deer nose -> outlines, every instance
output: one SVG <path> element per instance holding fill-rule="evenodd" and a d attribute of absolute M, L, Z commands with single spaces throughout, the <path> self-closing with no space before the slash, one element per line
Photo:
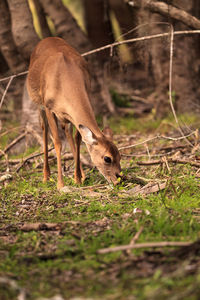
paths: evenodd
<path fill-rule="evenodd" d="M 117 178 L 122 178 L 122 176 L 118 173 L 115 174 Z"/>

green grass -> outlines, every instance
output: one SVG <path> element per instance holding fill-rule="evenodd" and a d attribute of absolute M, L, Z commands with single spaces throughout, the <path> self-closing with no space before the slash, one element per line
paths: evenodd
<path fill-rule="evenodd" d="M 167 240 L 193 241 L 199 238 L 200 225 L 194 216 L 195 208 L 199 207 L 200 201 L 198 195 L 199 183 L 194 176 L 187 175 L 184 179 L 173 178 L 165 191 L 146 197 L 120 197 L 121 190 L 116 189 L 107 191 L 102 199 L 90 197 L 89 194 L 83 197 L 77 190 L 69 194 L 65 194 L 57 192 L 55 182 L 44 184 L 40 183 L 41 175 L 36 173 L 33 175 L 21 174 L 15 178 L 14 183 L 10 182 L 6 187 L 1 189 L 1 224 L 16 226 L 24 222 L 52 222 L 59 223 L 69 221 L 73 223 L 64 225 L 60 233 L 35 231 L 27 232 L 10 229 L 9 236 L 15 239 L 14 243 L 9 241 L 1 244 L 1 253 L 5 253 L 0 258 L 0 269 L 2 274 L 16 278 L 19 285 L 25 287 L 30 293 L 30 300 L 42 295 L 48 297 L 60 292 L 66 297 L 77 295 L 94 296 L 103 295 L 109 299 L 114 292 L 116 299 L 122 299 L 125 295 L 130 296 L 132 293 L 140 299 L 145 299 L 149 293 L 153 295 L 162 288 L 163 295 L 171 295 L 169 290 L 176 292 L 181 291 L 184 285 L 189 286 L 195 278 L 185 278 L 177 283 L 177 278 L 170 279 L 161 276 L 158 271 L 148 278 L 137 278 L 125 267 L 118 271 L 118 264 L 126 262 L 127 258 L 120 252 L 103 255 L 98 255 L 96 250 L 106 247 L 128 244 L 140 227 L 145 226 L 138 242 L 158 241 Z M 107 274 L 109 266 L 117 269 L 117 278 L 112 282 Z M 133 213 L 134 208 L 141 208 L 143 212 L 137 215 Z M 9 298 L 5 295 L 5 299 L 14 299 L 13 291 L 9 291 Z M 28 206 L 28 210 L 21 209 L 23 200 Z M 65 278 L 65 274 L 69 274 L 70 280 L 66 282 L 60 280 Z M 132 251 L 138 256 L 142 254 L 143 250 Z M 150 214 L 145 214 L 146 209 Z M 45 258 L 40 258 L 41 253 Z M 91 176 L 97 176 L 94 172 Z M 105 276 L 100 275 L 105 272 Z M 22 180 L 23 175 L 26 179 Z"/>
<path fill-rule="evenodd" d="M 170 164 L 170 171 L 157 166 L 129 167 L 135 165 L 137 159 L 132 159 L 132 163 L 126 160 L 122 162 L 124 174 L 129 178 L 119 186 L 112 188 L 107 186 L 105 181 L 97 171 L 86 169 L 87 177 L 85 183 L 80 187 L 76 186 L 71 177 L 65 178 L 65 183 L 70 190 L 66 193 L 62 193 L 56 190 L 56 165 L 52 166 L 52 179 L 47 183 L 42 183 L 42 169 L 36 170 L 28 166 L 21 170 L 19 174 L 13 173 L 13 178 L 9 181 L 0 184 L 0 222 L 1 226 L 0 235 L 0 278 L 10 278 L 20 287 L 25 288 L 28 300 L 36 299 L 40 297 L 52 297 L 59 293 L 66 299 L 80 296 L 95 299 L 167 299 L 198 299 L 200 282 L 199 263 L 199 250 L 194 253 L 189 252 L 182 258 L 172 253 L 175 249 L 164 248 L 131 250 L 131 253 L 119 252 L 104 254 L 97 254 L 98 249 L 128 244 L 142 226 L 144 228 L 136 243 L 163 241 L 197 241 L 200 237 L 200 199 L 199 194 L 200 182 L 195 169 L 189 165 Z M 159 192 L 144 196 L 131 194 L 131 190 L 136 184 L 131 179 L 136 175 L 147 179 L 158 180 L 167 180 L 166 188 Z M 57 223 L 57 230 L 41 230 L 23 231 L 21 225 L 31 223 Z M 0 282 L 0 299 L 11 300 L 17 297 L 19 291 L 11 287 L 8 283 L 4 284 Z M 146 133 L 148 127 L 142 120 L 134 121 L 130 129 L 127 124 L 132 120 L 127 118 L 118 123 L 118 131 L 121 125 L 129 132 L 144 125 L 141 129 L 142 134 Z M 100 183 L 106 184 L 102 189 L 94 186 Z M 159 125 L 152 124 L 152 128 L 157 129 Z M 136 208 L 140 209 L 139 213 L 133 212 Z"/>

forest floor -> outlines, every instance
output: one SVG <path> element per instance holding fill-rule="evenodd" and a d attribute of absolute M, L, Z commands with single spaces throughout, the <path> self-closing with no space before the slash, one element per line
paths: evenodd
<path fill-rule="evenodd" d="M 119 148 L 133 146 L 120 151 L 122 155 L 121 165 L 125 179 L 116 187 L 108 185 L 101 175 L 87 163 L 84 167 L 87 176 L 83 185 L 78 186 L 73 183 L 73 162 L 67 152 L 63 163 L 65 167 L 65 193 L 56 190 L 56 164 L 54 152 L 50 152 L 52 177 L 48 183 L 42 183 L 42 156 L 38 154 L 40 149 L 27 149 L 22 155 L 2 155 L 0 164 L 0 300 L 49 299 L 53 300 L 74 299 L 174 299 L 199 299 L 200 291 L 200 158 L 198 130 L 199 126 L 194 117 L 181 117 L 184 132 L 189 138 L 181 138 L 172 118 L 154 121 L 152 116 L 141 119 L 135 119 L 128 117 L 108 120 L 115 133 L 115 141 Z M 7 146 L 20 134 L 13 124 L 3 123 L 0 134 L 1 150 L 5 151 Z M 142 248 L 120 250 L 116 247 L 124 245 Z M 161 244 L 150 245 L 159 242 L 178 242 L 171 247 Z M 82 154 L 88 163 L 89 157 L 83 146 Z"/>

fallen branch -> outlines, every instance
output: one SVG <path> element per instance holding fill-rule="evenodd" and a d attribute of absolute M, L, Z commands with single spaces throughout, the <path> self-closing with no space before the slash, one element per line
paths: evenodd
<path fill-rule="evenodd" d="M 98 250 L 97 251 L 98 254 L 105 254 L 119 251 L 123 251 L 131 249 L 151 248 L 166 247 L 186 247 L 191 246 L 192 242 L 176 242 L 178 241 L 173 242 L 167 241 L 163 241 L 165 242 L 156 242 L 144 243 L 129 245 L 116 246 L 116 247 L 103 248 Z"/>
<path fill-rule="evenodd" d="M 140 7 L 150 10 L 151 12 L 158 13 L 169 18 L 170 17 L 181 22 L 190 27 L 192 27 L 195 29 L 200 29 L 200 20 L 183 10 L 174 6 L 168 4 L 160 1 L 138 0 L 134 0 L 133 3 L 134 1 L 133 7 L 142 8 Z"/>
<path fill-rule="evenodd" d="M 161 135 L 158 134 L 157 136 L 153 137 L 138 143 L 126 146 L 124 146 L 117 149 L 120 151 L 126 149 L 132 148 L 143 144 L 147 143 L 156 139 L 164 139 L 169 140 L 176 141 L 180 140 L 185 139 L 195 134 L 196 132 L 196 130 L 190 133 L 190 134 L 178 137 L 169 137 Z"/>
<path fill-rule="evenodd" d="M 87 56 L 98 52 L 103 51 L 106 49 L 112 48 L 123 44 L 127 44 L 137 42 L 154 39 L 171 36 L 170 35 L 170 32 L 166 32 L 166 33 L 155 34 L 153 35 L 135 38 L 125 40 L 108 44 L 106 45 L 81 54 L 83 56 Z M 175 31 L 173 36 L 186 35 L 200 34 L 200 30 L 187 30 L 183 31 Z M 14 77 L 22 76 L 28 74 L 28 71 L 25 71 L 20 73 L 6 77 L 0 79 L 0 82 L 8 80 L 11 78 L 16 78 Z"/>
<path fill-rule="evenodd" d="M 125 44 L 134 43 L 132 42 L 137 42 L 154 39 L 171 36 L 170 35 L 172 34 L 169 32 L 165 32 L 167 33 L 163 33 L 157 34 L 141 37 L 129 39 L 121 41 L 106 45 L 96 49 L 83 53 L 82 56 L 87 56 L 104 50 L 118 46 Z M 174 32 L 174 36 L 182 35 L 199 34 L 200 34 L 200 30 L 187 30 L 183 31 L 176 31 Z"/>
<path fill-rule="evenodd" d="M 185 160 L 170 158 L 169 157 L 168 162 L 170 162 L 180 164 L 190 164 L 190 165 L 195 167 L 200 168 L 200 164 L 196 162 Z M 147 161 L 141 162 L 143 161 L 137 161 L 137 164 L 140 165 L 146 166 L 151 165 L 163 164 L 165 162 L 162 160 L 155 160 L 151 161 Z"/>
<path fill-rule="evenodd" d="M 1 79 L 0 78 L 0 82 L 8 80 L 11 78 L 15 79 L 13 78 L 21 76 L 26 75 L 28 74 L 28 69 L 27 71 L 21 72 L 20 73 L 11 75 L 12 76 L 5 77 Z"/>
<path fill-rule="evenodd" d="M 4 152 L 4 153 L 0 153 L 0 159 L 4 154 L 5 153 L 7 152 L 15 145 L 20 141 L 26 136 L 27 132 L 25 132 L 20 135 L 15 139 L 5 148 L 3 152 Z"/>
<path fill-rule="evenodd" d="M 165 189 L 165 188 L 167 184 L 167 182 L 162 182 L 164 183 L 149 183 L 142 187 L 138 186 L 136 186 L 125 193 L 127 193 L 133 195 L 145 195 L 158 192 L 164 189 Z"/>
<path fill-rule="evenodd" d="M 20 129 L 22 130 L 20 131 L 24 131 L 22 129 L 24 129 L 24 127 L 20 126 L 16 126 L 18 127 L 11 128 L 1 133 L 0 136 L 1 137 L 8 134 L 9 133 Z"/>
<path fill-rule="evenodd" d="M 27 232 L 32 231 L 37 231 L 46 230 L 46 231 L 50 230 L 55 231 L 59 230 L 68 224 L 76 225 L 80 223 L 77 221 L 63 221 L 65 222 L 55 223 L 50 223 L 46 222 L 44 223 L 40 222 L 34 223 L 14 224 L 15 225 L 11 224 L 1 228 L 1 230 L 5 231 L 17 231 L 19 230 Z"/>
<path fill-rule="evenodd" d="M 45 231 L 50 230 L 59 230 L 60 228 L 60 224 L 56 223 L 26 223 L 24 224 L 20 226 L 19 225 L 19 230 L 24 231 L 36 231 L 47 230 Z"/>
<path fill-rule="evenodd" d="M 25 164 L 26 163 L 30 160 L 36 157 L 38 157 L 44 154 L 44 152 L 40 152 L 40 153 L 33 154 L 24 159 L 22 163 L 18 166 L 15 172 L 18 173 L 20 170 Z M 54 148 L 55 147 L 53 147 L 49 149 L 48 152 L 52 151 Z"/>
<path fill-rule="evenodd" d="M 138 232 L 136 232 L 135 236 L 132 238 L 129 245 L 134 245 L 135 243 L 138 239 L 144 228 L 145 227 L 141 226 Z M 131 252 L 130 248 L 129 250 L 126 251 L 128 255 L 129 254 L 131 253 Z"/>
<path fill-rule="evenodd" d="M 0 102 L 0 108 L 1 110 L 2 105 L 8 90 L 12 82 L 13 78 L 14 77 L 10 77 L 9 82 L 8 82 L 3 94 Z"/>

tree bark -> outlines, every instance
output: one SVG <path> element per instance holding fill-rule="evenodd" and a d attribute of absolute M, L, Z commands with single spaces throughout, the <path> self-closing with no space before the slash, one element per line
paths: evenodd
<path fill-rule="evenodd" d="M 137 8 L 133 8 L 126 3 L 122 0 L 108 0 L 110 6 L 110 10 L 113 11 L 115 16 L 117 20 L 122 34 L 124 39 L 135 38 L 138 36 L 138 31 L 134 29 L 137 27 L 138 23 L 138 10 Z M 139 51 L 138 44 L 134 43 L 135 44 L 130 44 L 128 45 L 129 51 L 131 58 L 129 64 L 131 63 L 134 64 L 138 64 L 139 62 Z"/>
<path fill-rule="evenodd" d="M 11 30 L 11 22 L 9 10 L 6 0 L 1 0 L 0 3 L 0 49 L 2 54 L 10 69 L 13 73 L 24 70 L 26 65 L 23 59 L 19 53 L 14 42 Z"/>
<path fill-rule="evenodd" d="M 134 12 L 129 5 L 124 2 L 124 0 L 108 0 L 110 5 L 110 7 L 114 12 L 120 26 L 122 34 L 124 34 L 135 27 L 136 23 Z M 131 33 L 128 37 L 133 36 L 133 33 Z"/>
<path fill-rule="evenodd" d="M 75 19 L 70 12 L 63 4 L 61 0 L 39 0 L 39 1 L 45 12 L 52 20 L 55 26 L 56 31 L 57 35 L 61 37 L 67 41 L 71 46 L 77 49 L 82 52 L 86 52 L 86 51 L 90 50 L 90 45 L 86 36 L 82 30 L 79 27 Z"/>
<path fill-rule="evenodd" d="M 158 1 L 140 0 L 134 0 L 134 7 L 140 8 L 147 9 L 154 13 L 158 13 L 166 17 L 169 17 L 181 22 L 188 26 L 193 28 L 196 29 L 200 29 L 200 20 L 186 11 L 182 9 L 176 7 L 172 5 L 167 4 L 163 2 Z M 181 4 L 180 7 L 184 7 Z"/>
<path fill-rule="evenodd" d="M 112 43 L 114 40 L 111 23 L 110 21 L 109 14 L 109 6 L 107 0 L 84 0 L 85 18 L 86 27 L 88 35 L 88 36 L 93 46 L 96 48 Z M 99 52 L 98 56 L 101 60 L 105 61 L 108 60 L 109 56 L 109 50 L 107 50 Z"/>
<path fill-rule="evenodd" d="M 0 52 L 0 76 L 2 77 L 5 72 L 9 70 L 9 67 L 2 53 L 1 54 L 1 49 Z"/>
<path fill-rule="evenodd" d="M 199 51 L 197 51 L 197 45 L 199 45 L 199 38 L 194 36 L 190 37 L 189 36 L 181 37 L 176 36 L 174 39 L 173 54 L 173 73 L 172 88 L 175 100 L 174 104 L 176 109 L 180 112 L 194 112 L 199 110 L 199 99 L 200 95 L 199 80 L 199 70 L 200 66 L 199 59 Z M 163 38 L 165 39 L 153 40 L 151 42 L 151 48 L 150 55 L 151 69 L 147 76 L 153 76 L 155 84 L 155 92 L 149 97 L 156 105 L 157 116 L 161 117 L 167 113 L 170 109 L 169 102 L 168 87 L 169 89 L 169 77 L 170 43 L 169 39 Z M 152 34 L 169 31 L 169 27 L 160 24 L 157 22 L 169 22 L 169 20 L 158 14 L 151 14 L 149 24 L 153 24 L 149 33 Z M 194 14 L 194 8 L 195 0 L 191 1 L 183 0 L 176 0 L 176 5 L 180 7 L 191 15 Z M 173 26 L 175 30 L 187 30 L 187 27 L 181 22 L 174 21 Z M 169 18 L 171 15 L 169 9 Z"/>
<path fill-rule="evenodd" d="M 46 19 L 46 15 L 43 9 L 43 8 L 40 3 L 39 0 L 33 0 L 34 2 L 34 4 L 37 14 L 40 25 L 41 30 L 42 34 L 42 37 L 45 38 L 51 36 L 51 33 Z"/>
<path fill-rule="evenodd" d="M 12 23 L 12 31 L 14 40 L 17 47 L 19 51 L 23 56 L 25 60 L 29 61 L 30 55 L 37 43 L 38 43 L 39 39 L 35 31 L 33 26 L 32 15 L 29 8 L 27 0 L 7 0 L 8 2 L 9 7 L 11 15 Z"/>

